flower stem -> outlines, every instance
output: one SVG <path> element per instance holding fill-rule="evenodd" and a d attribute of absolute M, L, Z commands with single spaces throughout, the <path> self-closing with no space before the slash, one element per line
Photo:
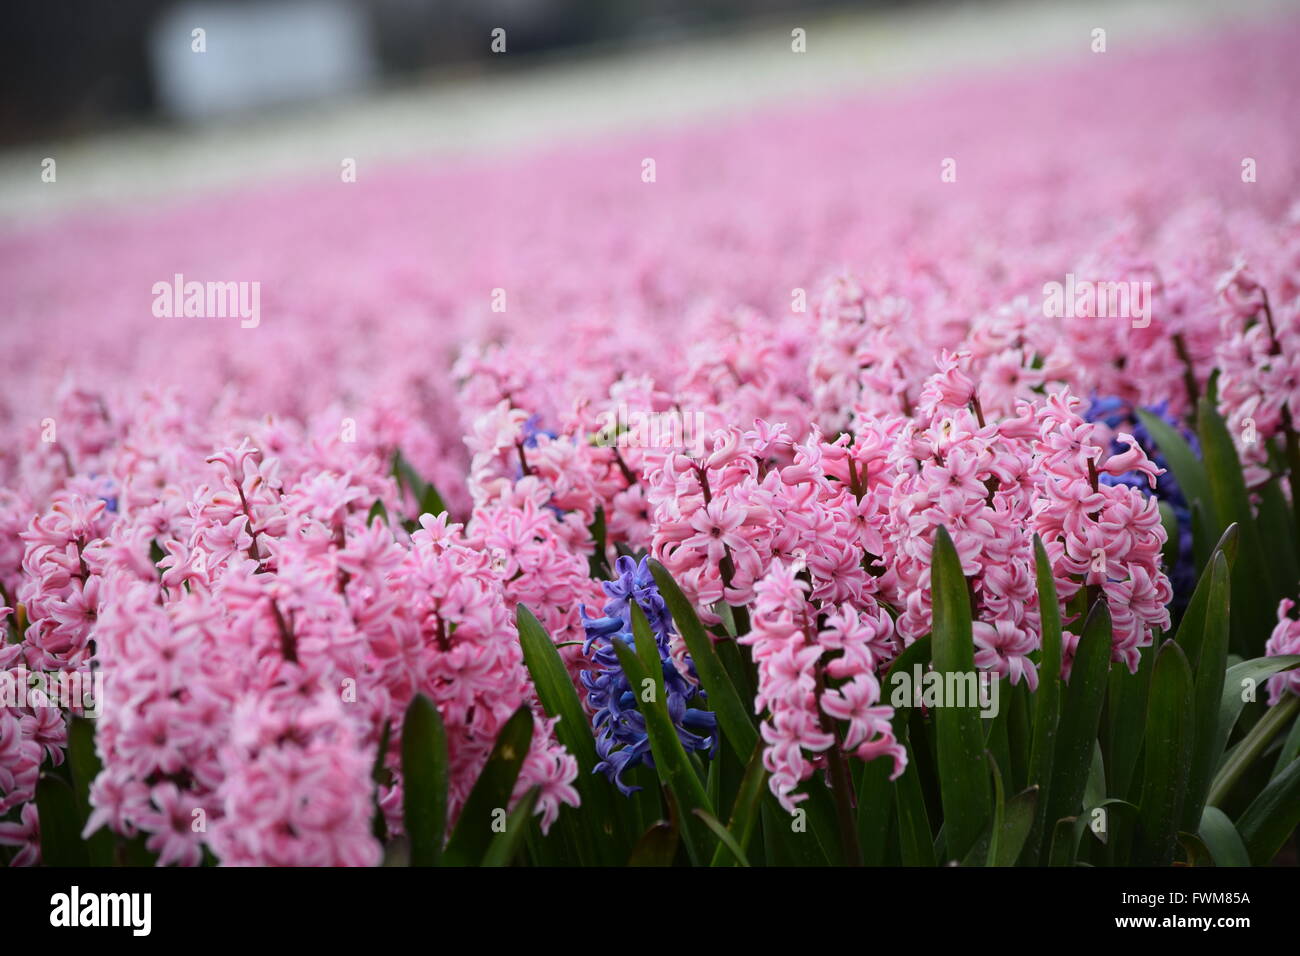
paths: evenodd
<path fill-rule="evenodd" d="M 840 833 L 841 845 L 845 864 L 851 866 L 864 866 L 858 836 L 853 801 L 851 779 L 840 743 L 840 735 L 834 721 L 823 711 L 819 714 L 822 730 L 832 735 L 834 742 L 826 752 Z M 816 672 L 817 700 L 820 701 L 825 691 L 824 673 L 820 665 Z"/>
<path fill-rule="evenodd" d="M 851 779 L 838 740 L 828 751 L 829 767 L 837 812 L 845 864 L 852 866 L 863 866 L 863 859 L 858 838 L 855 816 L 852 804 Z"/>

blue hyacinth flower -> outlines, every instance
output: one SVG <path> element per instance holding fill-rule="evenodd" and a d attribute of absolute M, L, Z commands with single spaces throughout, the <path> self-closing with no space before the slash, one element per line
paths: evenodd
<path fill-rule="evenodd" d="M 584 606 L 581 610 L 587 637 L 583 651 L 593 660 L 594 668 L 580 672 L 580 678 L 594 713 L 592 720 L 600 761 L 594 770 L 605 773 L 625 796 L 639 790 L 624 781 L 623 772 L 642 763 L 653 768 L 654 764 L 644 720 L 637 708 L 634 690 L 619 663 L 613 642 L 618 640 L 634 648 L 630 606 L 634 600 L 645 614 L 655 638 L 660 658 L 669 714 L 685 751 L 707 751 L 711 757 L 717 750 L 716 717 L 712 712 L 694 706 L 706 697 L 698 685 L 680 673 L 670 657 L 670 639 L 674 632 L 672 620 L 644 558 L 639 563 L 625 555 L 616 561 L 616 578 L 601 585 L 609 599 L 600 617 L 591 617 Z"/>

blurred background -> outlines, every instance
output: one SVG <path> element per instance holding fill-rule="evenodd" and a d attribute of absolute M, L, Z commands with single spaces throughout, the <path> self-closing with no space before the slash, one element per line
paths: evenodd
<path fill-rule="evenodd" d="M 118 122 L 163 117 L 186 119 L 241 112 L 272 104 L 338 94 L 456 64 L 468 72 L 482 67 L 492 54 L 486 39 L 494 27 L 508 28 L 508 52 L 527 55 L 597 44 L 609 49 L 671 40 L 696 31 L 725 29 L 740 22 L 787 12 L 836 7 L 834 0 L 401 0 L 101 0 L 59 0 L 55 2 L 18 2 L 8 11 L 6 29 L 0 33 L 0 68 L 4 74 L 4 99 L 0 103 L 0 143 L 91 130 Z M 203 60 L 189 56 L 186 47 L 195 26 L 220 35 Z M 904 0 L 877 0 L 871 7 L 900 6 Z M 291 57 L 269 55 L 288 44 L 294 49 Z"/>
<path fill-rule="evenodd" d="M 900 0 L 331 0 L 17 0 L 6 7 L 0 38 L 0 220 L 26 219 L 64 210 L 310 171 L 326 156 L 363 154 L 368 161 L 467 151 L 718 112 L 980 65 L 1085 56 L 1090 29 L 1104 25 L 1121 44 L 1272 14 L 1289 0 L 1035 0 L 1031 2 Z M 32 171 L 57 150 L 60 166 L 77 172 L 44 190 Z M 806 30 L 808 57 L 772 57 L 790 46 L 794 28 Z"/>

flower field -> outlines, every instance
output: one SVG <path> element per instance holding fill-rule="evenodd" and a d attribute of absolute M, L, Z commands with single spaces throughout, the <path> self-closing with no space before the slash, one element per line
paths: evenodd
<path fill-rule="evenodd" d="M 25 865 L 1215 865 L 1294 864 L 1300 801 L 1300 274 L 1300 24 L 1294 19 L 1038 66 L 806 102 L 483 158 L 369 167 L 343 183 L 331 156 L 317 181 L 264 182 L 180 205 L 77 216 L 0 233 L 0 438 L 0 864 Z M 257 313 L 212 312 L 213 284 L 256 283 Z"/>

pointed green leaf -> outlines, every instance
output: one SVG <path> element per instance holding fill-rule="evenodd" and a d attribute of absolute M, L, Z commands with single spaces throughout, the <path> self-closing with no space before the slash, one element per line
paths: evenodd
<path fill-rule="evenodd" d="M 443 498 L 432 484 L 426 484 L 419 501 L 419 515 L 428 514 L 435 516 L 441 515 L 447 510 Z"/>
<path fill-rule="evenodd" d="M 1066 817 L 1077 817 L 1082 808 L 1082 800 L 1092 762 L 1108 680 L 1112 640 L 1111 620 L 1107 603 L 1099 600 L 1090 611 L 1077 644 L 1068 686 L 1064 691 L 1052 769 L 1052 777 L 1047 796 L 1048 808 L 1046 821 L 1058 821 Z"/>
<path fill-rule="evenodd" d="M 1236 828 L 1230 819 L 1218 807 L 1209 806 L 1204 810 L 1198 833 L 1211 855 L 1217 867 L 1243 867 L 1251 865 L 1250 856 Z"/>
<path fill-rule="evenodd" d="M 1198 659 L 1195 669 L 1192 712 L 1193 722 L 1191 761 L 1188 773 L 1187 796 L 1181 820 L 1181 829 L 1194 833 L 1199 827 L 1211 780 L 1219 760 L 1218 735 L 1219 702 L 1222 698 L 1230 633 L 1230 582 L 1227 561 L 1223 553 L 1215 553 L 1210 570 L 1212 578 L 1208 604 L 1204 618 L 1204 632 L 1201 640 L 1192 642 L 1196 648 L 1196 655 L 1189 654 L 1189 660 Z"/>
<path fill-rule="evenodd" d="M 1035 822 L 1025 843 L 1025 851 L 1029 861 L 1037 862 L 1047 821 L 1047 806 L 1054 761 L 1060 713 L 1062 650 L 1062 635 L 1059 603 L 1050 561 L 1040 538 L 1035 534 L 1034 541 L 1037 587 L 1042 635 L 1029 770 L 1029 784 L 1038 788 Z"/>
<path fill-rule="evenodd" d="M 1280 751 L 1272 775 L 1274 777 L 1281 773 L 1293 761 L 1300 757 L 1300 719 L 1293 723 Z"/>
<path fill-rule="evenodd" d="M 509 866 L 522 846 L 528 827 L 540 793 L 540 786 L 533 786 L 506 816 L 504 831 L 494 835 L 485 854 L 481 866 L 486 867 L 500 867 Z"/>
<path fill-rule="evenodd" d="M 1205 467 L 1182 435 L 1159 416 L 1144 409 L 1138 409 L 1137 414 L 1163 455 L 1186 499 L 1190 503 L 1200 501 L 1208 506 L 1211 501 L 1210 482 Z M 1212 528 L 1206 528 L 1212 535 L 1217 534 Z"/>
<path fill-rule="evenodd" d="M 1212 598 L 1211 592 L 1214 586 L 1214 568 L 1216 563 L 1212 556 L 1201 575 L 1185 610 L 1176 635 L 1176 639 L 1187 655 L 1190 664 L 1195 672 L 1199 660 L 1201 644 L 1205 634 L 1207 614 L 1211 607 L 1219 607 L 1220 596 Z M 1216 555 L 1223 551 L 1225 543 L 1235 544 L 1238 535 L 1236 523 L 1229 526 L 1215 552 Z M 1224 552 L 1225 570 L 1230 573 L 1230 560 Z"/>
<path fill-rule="evenodd" d="M 964 701 L 965 706 L 956 706 L 956 700 L 945 700 L 945 706 L 935 709 L 941 794 L 949 858 L 960 859 L 970 850 L 991 818 L 992 808 L 977 695 L 975 700 Z M 976 676 L 969 590 L 958 556 L 946 529 L 942 526 L 936 531 L 932 556 L 931 583 L 933 611 L 932 648 L 934 669 L 944 676 L 945 683 L 974 681 Z"/>
<path fill-rule="evenodd" d="M 1264 866 L 1271 862 L 1287 839 L 1300 823 L 1300 761 L 1293 761 L 1282 773 L 1272 779 L 1241 816 L 1237 823 L 1237 829 L 1253 865 Z"/>
<path fill-rule="evenodd" d="M 907 765 L 904 772 L 895 782 L 895 803 L 898 809 L 900 850 L 903 866 L 934 867 L 937 862 L 934 847 L 934 840 L 916 766 L 914 750 L 911 745 L 907 727 L 904 723 L 899 741 L 907 750 Z"/>
<path fill-rule="evenodd" d="M 443 860 L 447 865 L 460 866 L 480 865 L 485 857 L 501 821 L 507 812 L 518 776 L 532 743 L 533 717 L 528 705 L 523 705 L 504 724 L 486 763 L 460 812 L 456 826 L 447 844 Z"/>
<path fill-rule="evenodd" d="M 1238 781 L 1253 764 L 1262 756 L 1273 739 L 1288 726 L 1300 710 L 1300 697 L 1286 693 L 1276 706 L 1270 707 L 1239 743 L 1228 753 L 1214 778 L 1207 801 L 1211 805 L 1222 807 Z"/>
<path fill-rule="evenodd" d="M 720 846 L 724 846 L 737 865 L 748 868 L 750 864 L 744 850 L 728 830 L 711 814 L 697 807 L 693 812 L 707 827 L 718 840 Z"/>
<path fill-rule="evenodd" d="M 1240 527 L 1240 553 L 1232 574 L 1232 604 L 1237 610 L 1232 623 L 1238 650 L 1244 654 L 1259 654 L 1272 627 L 1272 608 L 1276 607 L 1278 598 L 1262 548 L 1242 468 L 1226 424 L 1216 410 L 1206 399 L 1202 399 L 1198 412 L 1198 427 L 1217 527 L 1225 527 L 1235 521 Z"/>
<path fill-rule="evenodd" d="M 1179 520 L 1175 508 L 1167 501 L 1161 499 L 1158 503 L 1161 522 L 1166 535 L 1166 540 L 1161 552 L 1162 561 L 1165 569 L 1171 569 L 1177 564 L 1180 547 Z"/>
<path fill-rule="evenodd" d="M 1168 641 L 1157 652 L 1153 671 L 1146 728 L 1146 756 L 1141 797 L 1139 803 L 1139 829 L 1133 860 L 1140 865 L 1167 866 L 1172 862 L 1177 846 L 1177 836 L 1185 798 L 1192 739 L 1192 678 L 1185 654 L 1176 642 Z"/>
<path fill-rule="evenodd" d="M 1275 573 L 1275 588 L 1280 585 L 1282 591 L 1288 591 L 1300 577 L 1300 569 L 1296 556 L 1295 524 L 1290 506 L 1282 489 L 1280 479 L 1272 479 L 1259 492 L 1260 500 L 1257 524 L 1260 534 L 1263 551 Z"/>
<path fill-rule="evenodd" d="M 526 606 L 520 604 L 516 610 L 517 628 L 526 666 L 532 678 L 539 702 L 547 716 L 559 718 L 554 728 L 556 738 L 578 762 L 579 771 L 576 786 L 580 795 L 582 819 L 572 836 L 582 844 L 574 849 L 583 857 L 595 856 L 607 865 L 617 865 L 626 850 L 629 840 L 618 814 L 611 790 L 604 779 L 594 775 L 599 759 L 591 729 L 568 671 L 557 649 L 538 620 Z M 597 838 L 594 844 L 589 838 L 593 833 Z"/>
<path fill-rule="evenodd" d="M 673 794 L 682 813 L 679 824 L 682 837 L 693 864 L 701 866 L 712 852 L 714 841 L 706 826 L 692 812 L 697 809 L 713 812 L 702 783 L 688 760 L 668 711 L 663 682 L 662 664 L 646 618 L 636 603 L 630 603 L 636 650 L 617 637 L 611 642 L 632 688 L 637 707 L 644 718 L 656 770 L 660 778 Z M 653 672 L 646 668 L 644 660 L 653 660 L 656 665 Z M 647 700 L 646 689 L 653 689 L 653 700 Z"/>
<path fill-rule="evenodd" d="M 1217 723 L 1216 754 L 1222 754 L 1247 700 L 1255 700 L 1264 690 L 1264 682 L 1274 674 L 1300 666 L 1300 655 L 1279 655 L 1268 657 L 1260 657 L 1240 662 L 1229 667 L 1225 676 Z"/>
<path fill-rule="evenodd" d="M 442 855 L 447 812 L 449 763 L 445 728 L 435 705 L 422 694 L 417 694 L 408 706 L 403 723 L 401 748 L 404 802 L 404 823 L 411 850 L 411 866 L 433 866 L 438 864 Z"/>
<path fill-rule="evenodd" d="M 748 846 L 759 820 L 761 802 L 767 781 L 767 774 L 763 766 L 763 745 L 758 743 L 745 770 L 727 828 L 732 840 L 743 852 Z M 723 842 L 715 851 L 711 865 L 716 866 L 732 865 L 743 857 L 733 857 L 728 853 L 729 846 Z"/>
<path fill-rule="evenodd" d="M 1030 832 L 1037 810 L 1039 791 L 1035 786 L 1015 795 L 1006 802 L 995 845 L 991 839 L 991 832 L 987 831 L 961 864 L 964 866 L 983 865 L 1001 867 L 1015 866 Z"/>
<path fill-rule="evenodd" d="M 1124 797 L 1131 796 L 1132 785 L 1142 747 L 1151 675 L 1159 633 L 1153 637 L 1153 644 L 1139 648 L 1139 664 L 1136 672 L 1130 673 L 1126 666 L 1111 666 L 1108 682 L 1106 720 L 1106 766 L 1108 778 L 1108 792 Z"/>
<path fill-rule="evenodd" d="M 739 760 L 747 761 L 759 738 L 750 712 L 741 699 L 715 649 L 712 638 L 703 628 L 693 608 L 670 574 L 659 562 L 651 560 L 648 564 L 677 629 L 687 647 L 710 706 L 717 716 L 723 735 Z"/>

